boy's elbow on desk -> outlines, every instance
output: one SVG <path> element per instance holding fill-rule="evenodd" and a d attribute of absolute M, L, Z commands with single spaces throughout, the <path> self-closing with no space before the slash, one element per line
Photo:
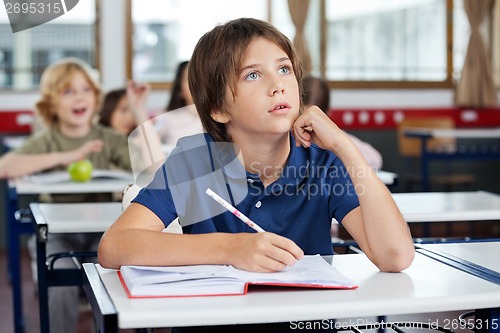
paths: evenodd
<path fill-rule="evenodd" d="M 107 268 L 114 268 L 112 264 L 108 259 L 107 255 L 106 254 L 107 251 L 100 245 L 99 245 L 97 257 L 98 258 L 98 262 L 102 267 Z"/>
<path fill-rule="evenodd" d="M 379 269 L 380 271 L 385 272 L 400 272 L 408 268 L 412 263 L 415 255 L 415 251 L 413 247 L 411 249 L 405 250 L 399 250 L 393 251 L 389 254 L 382 260 L 375 262 L 375 264 Z"/>
<path fill-rule="evenodd" d="M 112 245 L 103 237 L 100 242 L 99 244 L 98 251 L 98 261 L 101 266 L 105 268 L 115 269 L 119 269 L 121 265 L 117 262 L 119 261 L 113 259 L 113 255 L 114 251 L 109 251 L 112 249 Z"/>

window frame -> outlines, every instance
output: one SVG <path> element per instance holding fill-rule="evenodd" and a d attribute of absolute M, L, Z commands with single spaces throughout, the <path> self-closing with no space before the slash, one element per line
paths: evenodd
<path fill-rule="evenodd" d="M 133 71 L 132 67 L 134 50 L 133 49 L 133 37 L 134 29 L 132 19 L 132 0 L 125 0 L 125 34 L 126 38 L 125 45 L 125 64 L 126 68 L 125 71 L 127 79 L 133 79 Z M 166 90 L 170 91 L 173 86 L 173 82 L 149 82 L 150 86 L 154 89 L 161 90 Z M 268 14 L 267 21 L 270 21 L 272 8 L 271 3 L 272 0 L 267 0 L 267 6 Z"/>
<path fill-rule="evenodd" d="M 447 66 L 446 73 L 446 79 L 442 81 L 347 81 L 343 80 L 335 81 L 328 81 L 330 88 L 337 89 L 440 89 L 453 88 L 455 84 L 452 77 L 453 65 L 453 0 L 446 0 L 446 38 L 447 42 L 446 49 L 447 50 L 446 61 Z M 132 78 L 133 33 L 132 10 L 132 0 L 126 0 L 126 48 L 125 52 L 126 56 L 126 74 L 128 78 Z M 319 29 L 320 33 L 320 71 L 323 78 L 326 71 L 326 60 L 327 42 L 326 40 L 327 30 L 326 9 L 326 0 L 320 0 L 320 17 L 319 21 L 321 25 Z M 172 82 L 151 82 L 152 89 L 165 89 L 169 90 L 172 86 Z M 271 0 L 268 0 L 268 9 L 269 15 L 268 22 L 271 16 Z"/>
<path fill-rule="evenodd" d="M 95 52 L 93 58 L 95 65 L 95 69 L 99 72 L 101 72 L 101 37 L 100 39 L 101 33 L 101 17 L 102 9 L 101 0 L 95 0 L 95 17 L 94 42 Z M 11 88 L 3 88 L 1 89 L 10 93 L 21 93 L 21 94 L 25 93 L 38 92 L 39 87 L 32 87 L 28 89 L 17 89 L 15 87 Z M 11 71 L 15 72 L 15 68 L 13 66 Z M 44 72 L 42 71 L 40 75 Z"/>

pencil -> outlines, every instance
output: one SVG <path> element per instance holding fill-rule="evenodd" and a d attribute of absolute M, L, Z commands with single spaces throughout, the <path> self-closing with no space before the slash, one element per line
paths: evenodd
<path fill-rule="evenodd" d="M 265 230 L 263 229 L 258 225 L 234 207 L 221 197 L 209 188 L 207 188 L 206 193 L 222 206 L 232 213 L 234 215 L 253 229 L 257 231 L 258 232 L 265 232 Z"/>

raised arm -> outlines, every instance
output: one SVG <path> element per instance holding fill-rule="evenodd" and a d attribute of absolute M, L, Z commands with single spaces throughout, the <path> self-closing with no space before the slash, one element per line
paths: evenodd
<path fill-rule="evenodd" d="M 318 108 L 314 106 L 304 112 L 295 122 L 293 130 L 297 143 L 307 147 L 314 143 L 320 147 L 334 152 L 344 163 L 358 195 L 360 206 L 347 214 L 342 223 L 363 251 L 381 271 L 397 272 L 409 267 L 414 257 L 414 247 L 409 229 L 387 188 L 380 180 L 376 174 L 347 135 Z"/>
<path fill-rule="evenodd" d="M 149 167 L 157 162 L 162 161 L 165 157 L 160 138 L 154 125 L 154 121 L 149 119 L 146 107 L 147 100 L 151 89 L 149 84 L 139 83 L 130 80 L 127 84 L 127 97 L 130 108 L 134 115 L 138 126 L 129 136 L 129 142 L 134 146 L 131 152 L 132 167 L 135 174 L 139 174 Z"/>

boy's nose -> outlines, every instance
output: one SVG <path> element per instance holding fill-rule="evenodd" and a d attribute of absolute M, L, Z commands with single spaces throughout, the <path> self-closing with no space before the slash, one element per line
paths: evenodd
<path fill-rule="evenodd" d="M 284 92 L 284 86 L 280 79 L 275 79 L 271 82 L 270 91 L 270 95 L 273 96 L 278 93 L 281 94 L 285 93 Z"/>
<path fill-rule="evenodd" d="M 79 100 L 83 98 L 85 96 L 85 92 L 81 90 L 76 90 L 75 93 L 75 99 Z"/>

